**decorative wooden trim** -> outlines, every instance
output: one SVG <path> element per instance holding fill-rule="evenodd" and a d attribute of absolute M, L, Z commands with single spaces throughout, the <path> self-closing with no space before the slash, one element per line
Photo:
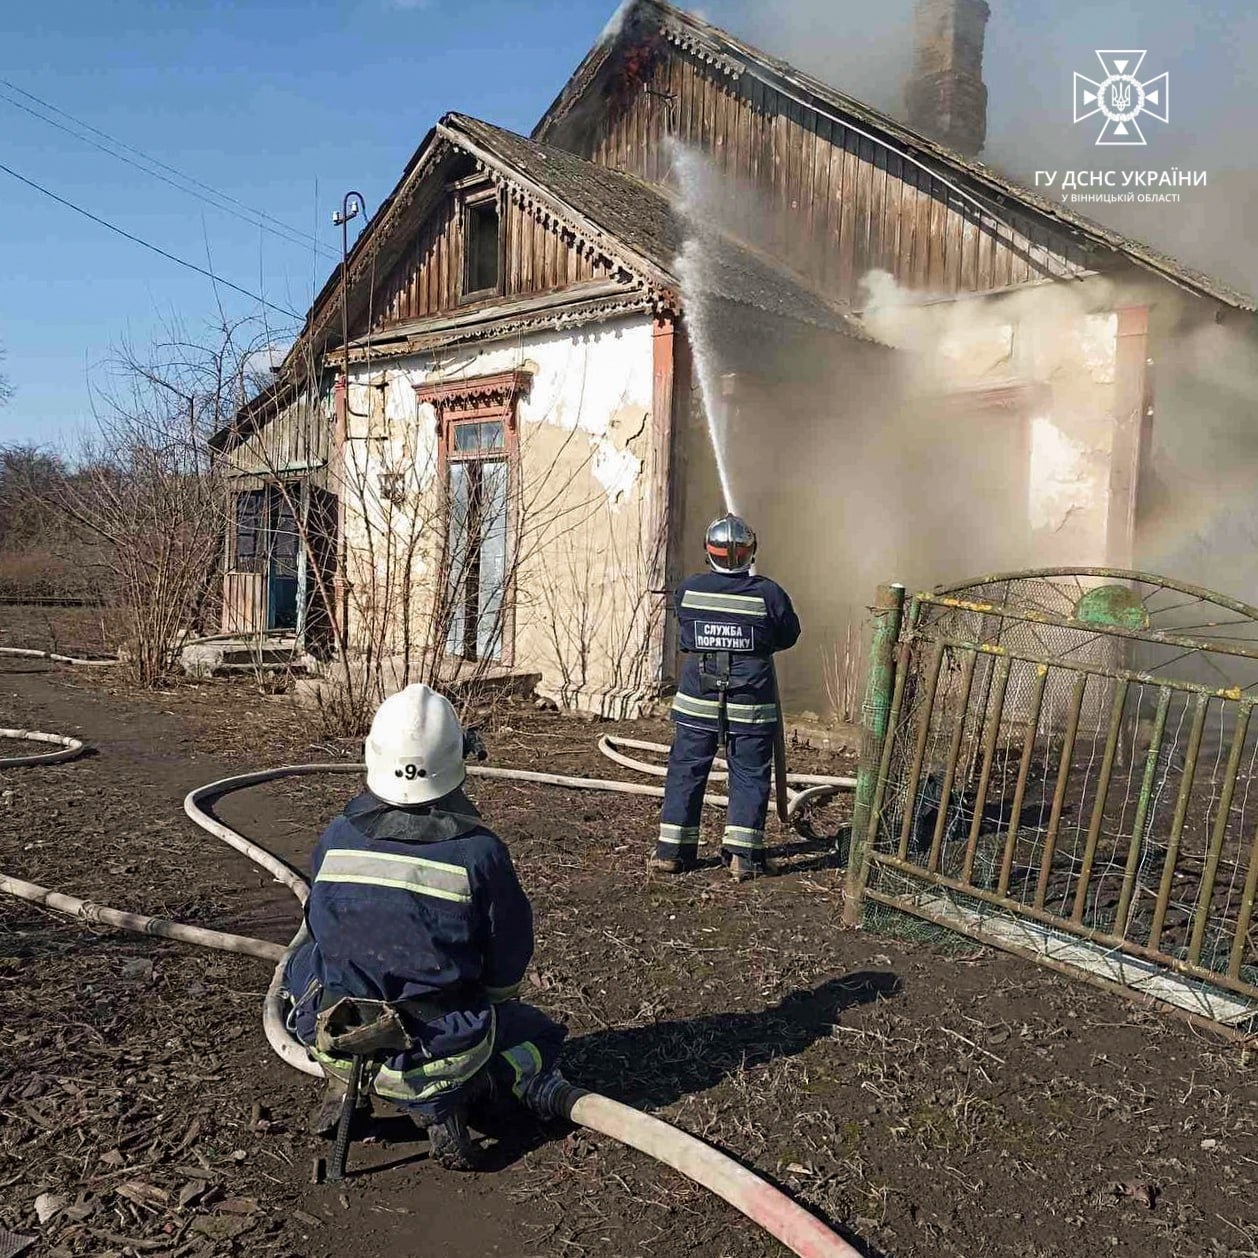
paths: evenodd
<path fill-rule="evenodd" d="M 414 385 L 419 405 L 430 404 L 435 410 L 438 442 L 438 479 L 441 520 L 449 521 L 449 484 L 453 430 L 457 423 L 501 420 L 504 425 L 504 447 L 482 460 L 504 462 L 508 470 L 508 555 L 519 543 L 519 523 L 516 507 L 519 484 L 518 403 L 531 387 L 533 373 L 520 369 L 490 375 Z M 508 580 L 503 593 L 501 665 L 514 668 L 516 643 L 516 582 L 513 568 L 509 568 Z M 441 554 L 437 569 L 444 581 L 449 540 L 447 524 L 440 539 Z"/>
<path fill-rule="evenodd" d="M 687 29 L 682 23 L 665 18 L 660 24 L 659 32 L 661 37 L 702 63 L 710 66 L 724 76 L 735 82 L 740 81 L 744 72 L 743 67 L 735 61 L 723 55 L 708 41 L 697 32 Z"/>
<path fill-rule="evenodd" d="M 349 354 L 352 364 L 411 355 L 454 344 L 462 345 L 506 339 L 542 330 L 565 329 L 600 323 L 639 313 L 677 313 L 654 301 L 644 290 L 628 288 L 613 282 L 597 281 L 570 289 L 490 304 L 456 312 L 446 312 L 377 329 L 368 343 L 364 338 L 354 343 Z M 340 349 L 333 351 L 338 361 L 344 356 Z"/>
<path fill-rule="evenodd" d="M 518 369 L 493 375 L 415 385 L 418 403 L 432 405 L 437 413 L 439 433 L 444 437 L 448 419 L 504 419 L 510 432 L 515 432 L 517 423 L 517 401 L 531 388 L 532 376 L 530 372 Z"/>

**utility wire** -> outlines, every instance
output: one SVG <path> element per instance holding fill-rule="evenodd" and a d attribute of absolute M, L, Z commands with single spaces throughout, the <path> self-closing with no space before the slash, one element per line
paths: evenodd
<path fill-rule="evenodd" d="M 255 301 L 267 308 L 289 317 L 298 319 L 302 317 L 295 311 L 275 304 L 256 294 L 219 276 L 208 270 L 168 252 L 157 246 L 109 222 L 0 163 L 0 171 L 118 235 L 159 255 Z"/>
<path fill-rule="evenodd" d="M 185 193 L 223 210 L 233 207 L 250 215 L 253 224 L 292 243 L 313 247 L 315 251 L 330 259 L 338 258 L 334 250 L 286 223 L 219 190 L 118 139 L 18 86 L 0 76 L 0 85 L 34 102 L 43 109 L 67 119 L 76 126 L 107 141 L 106 145 L 65 125 L 0 91 L 0 100 L 57 129 Z M 147 166 L 114 150 L 121 149 L 141 159 Z"/>

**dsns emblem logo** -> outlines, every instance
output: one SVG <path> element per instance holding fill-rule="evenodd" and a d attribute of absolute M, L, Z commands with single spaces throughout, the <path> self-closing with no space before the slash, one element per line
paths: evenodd
<path fill-rule="evenodd" d="M 1105 118 L 1096 145 L 1127 146 L 1143 146 L 1148 143 L 1138 122 L 1145 115 L 1165 123 L 1169 122 L 1169 75 L 1166 73 L 1142 83 L 1137 77 L 1146 55 L 1146 51 L 1132 50 L 1124 51 L 1098 50 L 1096 54 L 1106 75 L 1102 81 L 1094 81 L 1079 73 L 1074 74 L 1074 123 L 1079 123 L 1099 113 Z"/>

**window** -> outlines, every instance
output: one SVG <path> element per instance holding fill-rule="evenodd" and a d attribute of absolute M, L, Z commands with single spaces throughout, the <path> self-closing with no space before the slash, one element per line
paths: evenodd
<path fill-rule="evenodd" d="M 237 493 L 235 507 L 235 543 L 234 566 L 236 571 L 244 572 L 257 571 L 265 552 L 264 530 L 265 526 L 263 515 L 266 499 L 265 491 L 255 490 Z"/>
<path fill-rule="evenodd" d="M 420 404 L 433 405 L 437 419 L 445 509 L 443 561 L 445 589 L 440 611 L 446 653 L 463 659 L 510 662 L 513 648 L 512 496 L 518 451 L 517 404 L 529 387 L 531 376 L 526 371 L 511 371 L 488 376 L 418 385 L 416 391 Z"/>
<path fill-rule="evenodd" d="M 501 452 L 503 448 L 504 437 L 502 421 L 478 422 L 458 421 L 452 425 L 452 456 L 457 457 L 480 454 L 485 455 L 496 451 Z"/>
<path fill-rule="evenodd" d="M 447 639 L 448 653 L 470 660 L 502 658 L 508 578 L 508 502 L 510 475 L 504 443 L 503 420 L 453 420 L 449 426 L 447 455 L 449 516 L 448 521 L 449 589 L 451 616 Z"/>
<path fill-rule="evenodd" d="M 500 220 L 497 193 L 493 192 L 466 201 L 464 213 L 464 231 L 466 246 L 464 289 L 465 298 L 496 294 L 500 288 Z"/>

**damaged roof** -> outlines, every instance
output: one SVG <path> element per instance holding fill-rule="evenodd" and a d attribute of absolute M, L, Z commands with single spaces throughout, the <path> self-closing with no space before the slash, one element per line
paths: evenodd
<path fill-rule="evenodd" d="M 652 24 L 687 51 L 727 73 L 749 72 L 779 92 L 793 96 L 806 107 L 868 129 L 879 141 L 939 167 L 941 172 L 963 180 L 967 191 L 982 198 L 996 217 L 1008 201 L 1056 222 L 1060 230 L 1081 237 L 1186 290 L 1246 312 L 1258 312 L 1258 300 L 1141 242 L 1089 219 L 974 160 L 954 151 L 782 60 L 764 52 L 696 16 L 662 0 L 634 0 L 621 16 L 619 31 L 636 22 Z M 605 36 L 586 58 L 534 130 L 533 139 L 544 142 L 550 138 L 596 78 L 616 49 L 616 39 Z"/>
<path fill-rule="evenodd" d="M 489 164 L 551 196 L 602 231 L 621 254 L 646 262 L 662 284 L 851 335 L 860 340 L 873 341 L 849 312 L 812 289 L 793 272 L 763 254 L 689 220 L 680 202 L 660 187 L 464 115 L 449 114 L 438 129 Z M 687 256 L 700 262 L 682 269 L 680 263 L 688 241 L 694 244 Z"/>

